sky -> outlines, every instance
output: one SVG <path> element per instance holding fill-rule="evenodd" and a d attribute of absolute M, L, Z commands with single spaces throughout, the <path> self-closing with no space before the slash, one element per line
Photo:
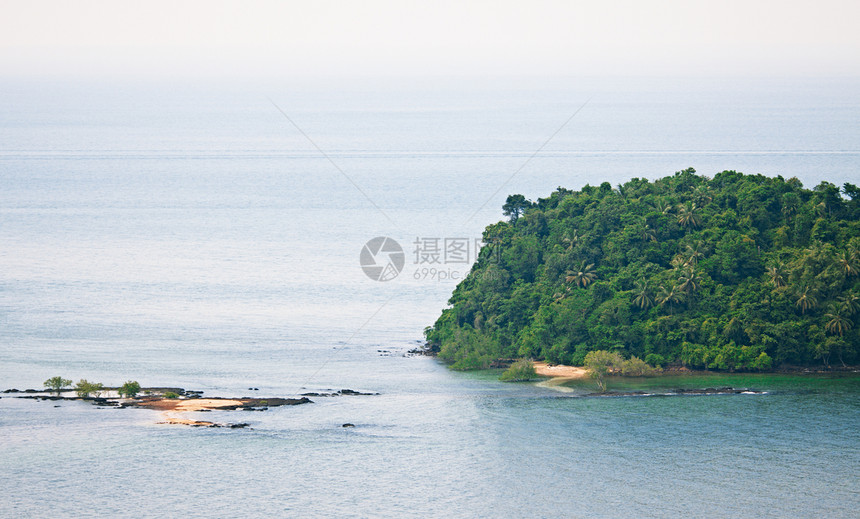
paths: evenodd
<path fill-rule="evenodd" d="M 856 0 L 726 0 L 488 1 L 296 1 L 161 1 L 131 2 L 112 0 L 0 0 L 0 77 L 217 77 L 436 76 L 859 76 L 860 72 L 860 3 Z"/>

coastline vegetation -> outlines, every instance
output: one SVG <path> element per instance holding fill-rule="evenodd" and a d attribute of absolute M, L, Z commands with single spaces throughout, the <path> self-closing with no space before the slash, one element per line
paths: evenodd
<path fill-rule="evenodd" d="M 538 376 L 532 361 L 525 359 L 519 359 L 512 364 L 500 377 L 500 381 L 513 382 L 523 382 L 533 380 L 538 378 Z"/>
<path fill-rule="evenodd" d="M 82 379 L 75 384 L 74 389 L 79 398 L 88 398 L 92 395 L 98 397 L 105 391 L 115 389 L 120 397 L 133 398 L 137 396 L 141 390 L 140 384 L 136 381 L 128 381 L 118 388 L 107 388 L 101 383 L 90 382 L 85 379 Z M 54 393 L 59 396 L 62 390 L 72 385 L 72 380 L 64 378 L 60 376 L 55 376 L 46 380 L 43 385 L 48 391 Z"/>
<path fill-rule="evenodd" d="M 56 376 L 46 380 L 43 384 L 45 388 L 54 393 L 58 396 L 64 388 L 68 387 L 72 384 L 72 380 L 66 379 L 60 376 Z"/>
<path fill-rule="evenodd" d="M 105 388 L 101 383 L 90 382 L 85 379 L 82 379 L 76 383 L 75 388 L 76 393 L 81 398 L 88 398 L 91 396 L 100 397 Z"/>
<path fill-rule="evenodd" d="M 521 195 L 511 195 L 504 208 L 509 220 L 490 225 L 484 231 L 485 246 L 468 276 L 455 289 L 445 310 L 426 334 L 430 348 L 455 369 L 482 369 L 498 359 L 523 358 L 582 367 L 591 353 L 600 350 L 619 356 L 607 365 L 619 367 L 618 359 L 628 361 L 628 375 L 649 370 L 651 366 L 676 366 L 727 371 L 766 371 L 782 367 L 857 363 L 860 350 L 860 333 L 855 325 L 860 308 L 860 188 L 847 182 L 841 188 L 826 181 L 808 190 L 797 180 L 724 171 L 709 179 L 691 168 L 652 182 L 638 177 L 614 187 L 607 182 L 573 191 L 560 187 L 547 198 L 531 202 Z"/>
<path fill-rule="evenodd" d="M 140 384 L 136 381 L 127 381 L 118 389 L 118 393 L 121 397 L 124 396 L 128 398 L 134 398 L 141 390 Z"/>

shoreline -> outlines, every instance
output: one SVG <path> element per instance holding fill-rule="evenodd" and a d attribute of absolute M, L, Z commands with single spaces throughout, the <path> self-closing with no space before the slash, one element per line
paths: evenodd
<path fill-rule="evenodd" d="M 76 391 L 64 388 L 58 392 L 50 392 L 46 390 L 28 389 L 24 390 L 8 389 L 1 392 L 0 398 L 15 398 L 59 402 L 77 401 L 91 404 L 99 408 L 138 408 L 159 411 L 161 419 L 153 423 L 171 425 L 185 425 L 195 427 L 230 428 L 243 428 L 250 427 L 249 423 L 218 422 L 192 419 L 185 413 L 199 413 L 217 411 L 266 411 L 274 407 L 291 406 L 314 403 L 309 397 L 337 397 L 372 396 L 381 394 L 374 392 L 363 392 L 350 389 L 332 390 L 325 392 L 307 392 L 293 398 L 269 397 L 202 397 L 203 391 L 187 391 L 181 388 L 140 388 L 144 395 L 128 398 L 119 397 L 115 388 L 106 388 L 97 396 L 63 396 Z M 353 427 L 350 423 L 343 427 Z"/>
<path fill-rule="evenodd" d="M 586 368 L 566 365 L 550 365 L 543 361 L 535 361 L 533 364 L 536 373 L 541 376 L 550 377 L 553 381 L 557 379 L 564 380 L 573 380 L 586 378 L 590 375 Z"/>
<path fill-rule="evenodd" d="M 198 391 L 183 391 L 186 395 L 178 397 L 168 397 L 161 394 L 130 398 L 123 398 L 111 395 L 92 397 L 74 397 L 62 396 L 51 392 L 29 389 L 24 391 L 7 390 L 2 393 L 12 393 L 11 398 L 17 398 L 59 402 L 64 401 L 76 401 L 88 403 L 99 408 L 138 408 L 160 411 L 161 419 L 155 424 L 186 425 L 195 427 L 232 428 L 245 428 L 251 424 L 245 423 L 224 423 L 211 421 L 190 419 L 184 414 L 217 411 L 266 411 L 271 407 L 290 406 L 314 403 L 306 396 L 295 398 L 259 398 L 255 397 L 227 398 L 219 397 L 203 398 Z M 331 395 L 347 394 L 363 395 L 367 393 L 352 392 L 348 389 Z M 60 393 L 74 392 L 71 390 L 64 390 Z"/>

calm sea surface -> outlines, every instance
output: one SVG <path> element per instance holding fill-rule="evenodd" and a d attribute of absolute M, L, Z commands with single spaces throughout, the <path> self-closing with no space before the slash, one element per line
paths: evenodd
<path fill-rule="evenodd" d="M 766 394 L 683 397 L 581 398 L 587 383 L 566 392 L 544 386 L 500 384 L 495 373 L 453 373 L 431 358 L 403 356 L 418 345 L 474 257 L 474 243 L 485 225 L 499 220 L 508 193 L 544 198 L 556 188 L 664 176 L 691 166 L 707 176 L 726 169 L 799 178 L 804 184 L 860 182 L 860 81 L 600 81 L 529 84 L 354 85 L 334 82 L 324 86 L 101 85 L 0 82 L 0 388 L 31 388 L 56 375 L 117 385 L 127 380 L 205 391 L 208 396 L 290 396 L 307 391 L 348 388 L 381 395 L 315 399 L 315 404 L 253 413 L 209 413 L 205 419 L 250 422 L 254 430 L 198 429 L 155 424 L 159 414 L 145 410 L 98 409 L 86 404 L 0 398 L 0 517 L 172 517 L 181 516 L 414 517 L 855 517 L 860 504 L 860 381 L 857 377 L 736 375 L 615 382 L 655 389 L 728 385 L 763 390 Z M 378 235 L 397 240 L 405 252 L 405 269 L 391 282 L 371 281 L 360 268 L 361 246 Z M 447 240 L 468 243 L 467 254 L 422 264 L 415 255 Z"/>

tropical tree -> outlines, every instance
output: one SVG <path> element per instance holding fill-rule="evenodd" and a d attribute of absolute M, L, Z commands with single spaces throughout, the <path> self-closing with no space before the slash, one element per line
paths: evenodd
<path fill-rule="evenodd" d="M 671 212 L 672 206 L 661 198 L 654 203 L 652 207 L 657 211 L 663 214 L 668 214 Z"/>
<path fill-rule="evenodd" d="M 141 389 L 140 384 L 136 381 L 127 381 L 119 388 L 118 392 L 120 396 L 124 395 L 129 398 L 133 398 L 139 393 Z"/>
<path fill-rule="evenodd" d="M 654 305 L 654 300 L 647 281 L 643 280 L 640 280 L 636 282 L 635 296 L 632 302 L 641 309 L 646 310 Z"/>
<path fill-rule="evenodd" d="M 616 353 L 603 350 L 590 351 L 585 357 L 584 362 L 584 366 L 589 370 L 590 374 L 595 380 L 601 393 L 606 391 L 606 383 L 605 378 L 613 368 L 619 366 L 623 363 L 623 359 Z"/>
<path fill-rule="evenodd" d="M 775 288 L 780 288 L 786 286 L 784 265 L 780 262 L 767 268 L 766 272 L 768 277 Z"/>
<path fill-rule="evenodd" d="M 677 210 L 677 220 L 680 225 L 685 228 L 697 228 L 700 224 L 700 220 L 697 211 L 697 207 L 695 203 L 688 203 L 685 205 L 679 203 Z"/>
<path fill-rule="evenodd" d="M 681 276 L 678 279 L 679 284 L 678 288 L 688 296 L 690 296 L 700 288 L 701 284 L 701 278 L 692 266 L 687 266 L 682 272 Z"/>
<path fill-rule="evenodd" d="M 67 387 L 72 384 L 72 380 L 66 379 L 59 376 L 55 376 L 46 380 L 44 383 L 44 387 L 50 391 L 56 393 L 58 397 L 62 389 Z"/>
<path fill-rule="evenodd" d="M 695 244 L 686 246 L 687 263 L 691 265 L 697 265 L 700 260 L 704 257 L 703 249 L 703 245 L 702 241 L 697 241 Z"/>
<path fill-rule="evenodd" d="M 555 292 L 552 297 L 554 302 L 559 303 L 564 300 L 569 292 L 570 288 L 565 288 L 565 291 Z"/>
<path fill-rule="evenodd" d="M 825 330 L 832 335 L 838 335 L 841 337 L 853 327 L 853 321 L 842 314 L 840 308 L 833 307 L 829 313 L 825 314 L 825 319 L 827 319 L 827 323 L 825 325 Z"/>
<path fill-rule="evenodd" d="M 811 310 L 817 307 L 818 303 L 816 298 L 813 293 L 812 289 L 808 285 L 799 292 L 797 301 L 796 302 L 796 306 L 800 309 L 802 314 L 806 314 L 806 311 Z"/>
<path fill-rule="evenodd" d="M 858 275 L 857 257 L 856 253 L 853 254 L 844 252 L 839 254 L 836 259 L 839 270 L 846 278 L 849 278 Z"/>
<path fill-rule="evenodd" d="M 712 201 L 713 199 L 710 193 L 710 188 L 706 184 L 702 184 L 697 186 L 693 193 L 694 200 L 699 206 L 703 206 Z"/>
<path fill-rule="evenodd" d="M 575 286 L 580 286 L 584 288 L 596 279 L 596 274 L 594 271 L 594 264 L 587 264 L 584 260 L 578 270 L 568 270 L 565 281 L 569 283 L 573 282 Z"/>
<path fill-rule="evenodd" d="M 675 270 L 679 270 L 683 267 L 689 265 L 686 259 L 683 255 L 679 253 L 673 257 L 670 263 Z"/>
<path fill-rule="evenodd" d="M 532 205 L 521 193 L 507 196 L 506 202 L 503 206 L 503 214 L 509 217 L 511 223 L 515 223 L 519 217 L 526 209 Z"/>
<path fill-rule="evenodd" d="M 725 337 L 738 343 L 743 343 L 746 339 L 742 321 L 736 317 L 732 317 L 723 329 L 723 334 Z"/>
<path fill-rule="evenodd" d="M 650 225 L 646 223 L 643 228 L 642 237 L 643 241 L 648 242 L 658 242 L 656 232 Z"/>
<path fill-rule="evenodd" d="M 680 304 L 683 300 L 683 294 L 679 292 L 677 287 L 672 286 L 669 290 L 665 286 L 661 286 L 658 292 L 656 299 L 657 304 L 662 308 L 667 307 L 671 313 L 672 312 L 674 305 Z"/>
<path fill-rule="evenodd" d="M 573 230 L 573 232 L 569 234 L 565 234 L 562 240 L 562 243 L 565 244 L 567 250 L 571 250 L 574 246 L 578 244 L 581 239 L 579 235 L 577 230 Z"/>
<path fill-rule="evenodd" d="M 91 396 L 89 395 L 94 395 L 95 397 L 99 397 L 104 388 L 101 383 L 95 383 L 89 382 L 85 379 L 81 379 L 75 386 L 75 390 L 80 398 L 87 398 Z"/>
<path fill-rule="evenodd" d="M 533 362 L 527 359 L 520 359 L 513 363 L 500 377 L 500 381 L 513 382 L 524 382 L 538 378 Z"/>
<path fill-rule="evenodd" d="M 784 217 L 788 219 L 797 214 L 801 203 L 799 196 L 796 193 L 791 192 L 783 194 L 782 198 L 782 207 L 781 211 Z"/>
<path fill-rule="evenodd" d="M 860 309 L 860 296 L 852 292 L 850 292 L 838 298 L 838 300 L 840 303 L 840 309 L 843 313 L 847 315 L 852 316 Z"/>

